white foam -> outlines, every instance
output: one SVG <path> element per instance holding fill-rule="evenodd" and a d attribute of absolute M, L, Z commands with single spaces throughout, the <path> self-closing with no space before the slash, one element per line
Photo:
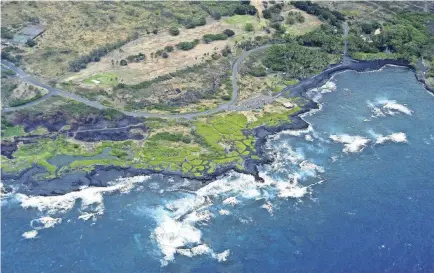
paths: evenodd
<path fill-rule="evenodd" d="M 322 86 L 317 89 L 322 93 L 327 93 L 332 92 L 336 90 L 336 84 L 332 81 L 328 80 L 330 81 L 327 82 Z"/>
<path fill-rule="evenodd" d="M 370 140 L 361 136 L 353 136 L 345 134 L 341 134 L 343 135 L 330 135 L 330 139 L 331 139 L 336 142 L 345 144 L 344 145 L 344 147 L 343 152 L 348 153 L 357 153 L 362 151 L 370 141 Z"/>
<path fill-rule="evenodd" d="M 306 134 L 308 135 L 305 135 L 305 140 L 308 141 L 313 142 L 313 138 L 310 134 Z"/>
<path fill-rule="evenodd" d="M 33 230 L 25 232 L 22 234 L 22 238 L 23 237 L 27 239 L 32 239 L 36 238 L 37 234 L 38 236 L 38 231 L 36 230 Z"/>
<path fill-rule="evenodd" d="M 273 215 L 273 204 L 272 206 L 271 202 L 267 201 L 266 203 L 261 206 L 261 208 L 267 209 L 266 210 L 270 213 L 268 214 Z"/>
<path fill-rule="evenodd" d="M 201 231 L 189 223 L 178 221 L 163 213 L 159 220 L 159 224 L 152 234 L 151 236 L 157 243 L 164 257 L 161 262 L 164 267 L 168 262 L 174 260 L 174 256 L 178 248 L 182 248 L 189 244 L 199 244 L 201 241 Z M 188 252 L 184 251 L 183 255 Z"/>
<path fill-rule="evenodd" d="M 63 221 L 62 220 L 61 218 L 54 218 L 49 216 L 45 216 L 40 218 L 32 220 L 30 223 L 30 226 L 36 230 L 51 228 L 58 224 L 59 224 Z"/>
<path fill-rule="evenodd" d="M 218 262 L 223 262 L 227 261 L 227 257 L 228 258 L 230 254 L 230 250 L 228 250 L 230 249 L 226 250 L 220 253 L 215 254 L 215 258 L 216 258 Z"/>
<path fill-rule="evenodd" d="M 399 104 L 395 101 L 393 100 L 389 100 L 387 101 L 383 101 L 383 108 L 388 110 L 391 111 L 390 114 L 393 114 L 397 111 L 408 115 L 412 115 L 412 111 L 407 107 L 401 104 Z"/>
<path fill-rule="evenodd" d="M 219 214 L 222 215 L 230 215 L 231 214 L 230 211 L 224 209 L 220 209 L 222 210 L 219 210 Z"/>
<path fill-rule="evenodd" d="M 193 256 L 199 255 L 212 254 L 213 252 L 213 251 L 209 246 L 205 244 L 203 244 L 193 247 L 190 249 Z"/>
<path fill-rule="evenodd" d="M 94 213 L 101 216 L 104 212 L 103 195 L 116 192 L 125 193 L 129 192 L 137 183 L 141 183 L 148 180 L 151 176 L 134 176 L 136 177 L 122 178 L 116 180 L 106 187 L 86 187 L 81 190 L 68 193 L 64 195 L 54 196 L 29 196 L 22 194 L 16 194 L 17 199 L 23 208 L 34 208 L 49 215 L 57 214 L 59 213 L 63 214 L 71 210 L 74 206 L 77 200 L 81 199 L 81 204 L 80 211 L 84 212 L 82 219 L 88 219 L 87 214 L 90 213 Z"/>
<path fill-rule="evenodd" d="M 413 111 L 411 110 L 406 106 L 402 104 L 400 104 L 396 101 L 394 100 L 378 99 L 375 104 L 369 101 L 367 102 L 368 106 L 372 109 L 372 117 L 383 117 L 387 115 L 395 115 L 399 113 L 403 113 L 407 115 L 412 115 Z M 376 106 L 381 106 L 379 107 Z"/>
<path fill-rule="evenodd" d="M 300 163 L 300 168 L 305 171 L 311 171 L 315 172 L 324 173 L 324 168 L 306 160 L 305 160 Z"/>
<path fill-rule="evenodd" d="M 382 144 L 388 141 L 391 141 L 397 143 L 407 143 L 408 141 L 405 133 L 401 132 L 397 132 L 399 133 L 393 133 L 389 135 L 385 136 L 381 135 L 381 134 L 377 136 L 375 144 Z"/>
<path fill-rule="evenodd" d="M 223 204 L 234 206 L 239 203 L 239 202 L 236 197 L 230 197 L 226 199 L 223 202 Z"/>

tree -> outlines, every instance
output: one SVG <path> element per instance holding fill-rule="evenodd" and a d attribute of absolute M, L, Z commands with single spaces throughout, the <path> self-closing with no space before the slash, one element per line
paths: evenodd
<path fill-rule="evenodd" d="M 29 47 L 33 47 L 37 44 L 36 41 L 32 40 L 33 39 L 28 39 L 26 43 Z"/>
<path fill-rule="evenodd" d="M 231 47 L 230 49 L 229 45 L 227 45 L 221 50 L 222 56 L 223 56 L 225 57 L 232 53 L 231 51 Z"/>
<path fill-rule="evenodd" d="M 254 28 L 252 24 L 251 23 L 247 23 L 246 25 L 245 23 L 244 30 L 250 32 L 254 30 Z"/>
<path fill-rule="evenodd" d="M 169 56 L 167 52 L 163 52 L 161 56 L 164 58 L 168 58 Z"/>
<path fill-rule="evenodd" d="M 176 36 L 179 35 L 180 32 L 178 28 L 174 26 L 173 26 L 169 28 L 169 32 L 172 36 Z"/>
<path fill-rule="evenodd" d="M 127 66 L 128 64 L 126 60 L 122 59 L 120 62 L 120 65 L 123 66 Z"/>
<path fill-rule="evenodd" d="M 220 20 L 221 18 L 221 13 L 218 11 L 213 11 L 212 10 L 211 15 L 215 20 Z"/>

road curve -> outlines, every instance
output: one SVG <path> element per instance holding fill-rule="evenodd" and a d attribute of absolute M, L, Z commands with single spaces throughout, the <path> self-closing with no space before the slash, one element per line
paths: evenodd
<path fill-rule="evenodd" d="M 232 84 L 233 92 L 230 101 L 225 103 L 221 104 L 216 108 L 201 112 L 196 112 L 181 114 L 159 114 L 140 111 L 126 111 L 106 106 L 97 101 L 93 101 L 70 92 L 55 88 L 41 82 L 7 60 L 2 59 L 1 64 L 7 68 L 14 71 L 16 73 L 17 77 L 26 82 L 38 87 L 45 88 L 49 93 L 38 99 L 17 107 L 7 107 L 2 109 L 3 112 L 11 112 L 27 108 L 41 103 L 52 96 L 59 96 L 77 101 L 97 109 L 115 109 L 129 116 L 140 117 L 163 118 L 170 118 L 177 119 L 182 118 L 189 119 L 200 116 L 205 116 L 227 110 L 237 102 L 239 89 L 238 87 L 237 80 L 239 68 L 244 59 L 254 52 L 270 47 L 272 45 L 268 44 L 248 51 L 243 52 L 241 56 L 234 62 L 232 69 Z"/>

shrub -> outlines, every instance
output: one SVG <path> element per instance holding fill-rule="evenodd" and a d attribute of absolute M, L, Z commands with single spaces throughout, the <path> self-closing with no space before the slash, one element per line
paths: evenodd
<path fill-rule="evenodd" d="M 168 46 L 164 46 L 166 47 L 164 48 L 166 52 L 172 52 L 174 48 L 173 46 L 169 45 Z"/>
<path fill-rule="evenodd" d="M 114 43 L 104 45 L 91 51 L 89 54 L 81 56 L 78 58 L 74 60 L 69 63 L 69 70 L 74 72 L 78 72 L 82 69 L 86 68 L 87 64 L 88 63 L 97 61 L 111 51 L 119 48 L 130 41 L 131 41 L 138 38 L 138 33 L 136 32 L 125 40 L 120 40 Z"/>
<path fill-rule="evenodd" d="M 178 28 L 174 26 L 169 28 L 169 33 L 173 36 L 175 36 L 179 35 L 180 32 Z"/>
<path fill-rule="evenodd" d="M 36 41 L 32 40 L 33 39 L 28 39 L 26 43 L 29 47 L 33 47 L 37 44 Z"/>
<path fill-rule="evenodd" d="M 178 48 L 185 51 L 193 49 L 199 42 L 199 40 L 195 39 L 194 41 L 184 42 L 182 42 L 178 44 L 177 45 Z"/>
<path fill-rule="evenodd" d="M 231 50 L 231 48 L 227 45 L 221 50 L 222 56 L 223 56 L 225 57 L 232 53 Z"/>
<path fill-rule="evenodd" d="M 212 11 L 210 15 L 216 20 L 220 20 L 221 18 L 221 13 L 218 11 Z"/>
<path fill-rule="evenodd" d="M 296 23 L 296 21 L 294 17 L 288 17 L 286 21 L 286 22 L 288 25 L 292 25 Z"/>
<path fill-rule="evenodd" d="M 8 39 L 12 39 L 13 37 L 13 33 L 8 29 L 4 27 L 1 27 L 1 38 Z"/>
<path fill-rule="evenodd" d="M 164 58 L 168 58 L 169 56 L 167 52 L 163 52 L 161 56 Z"/>
<path fill-rule="evenodd" d="M 265 67 L 261 66 L 257 67 L 254 67 L 250 69 L 249 69 L 248 73 L 253 76 L 258 77 L 262 77 L 266 76 L 266 71 Z"/>
<path fill-rule="evenodd" d="M 183 25 L 188 29 L 195 28 L 197 26 L 202 26 L 206 24 L 206 20 L 205 17 L 199 17 L 201 18 L 196 18 L 190 19 L 190 18 L 183 21 L 182 22 Z"/>
<path fill-rule="evenodd" d="M 203 36 L 203 39 L 205 43 L 207 43 L 217 40 L 225 40 L 229 37 L 226 34 L 222 33 L 220 34 L 207 34 Z"/>
<path fill-rule="evenodd" d="M 158 33 L 158 29 L 153 29 L 152 32 L 153 34 L 157 34 Z"/>
<path fill-rule="evenodd" d="M 254 28 L 252 24 L 251 23 L 247 23 L 246 25 L 245 23 L 244 30 L 250 32 L 254 30 Z"/>
<path fill-rule="evenodd" d="M 128 64 L 126 60 L 122 59 L 120 62 L 120 65 L 123 66 L 127 66 Z"/>
<path fill-rule="evenodd" d="M 235 35 L 235 32 L 233 30 L 229 29 L 225 29 L 223 32 L 226 36 L 231 37 Z"/>

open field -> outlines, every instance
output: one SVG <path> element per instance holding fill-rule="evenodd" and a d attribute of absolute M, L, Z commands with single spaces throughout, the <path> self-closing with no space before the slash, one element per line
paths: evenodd
<path fill-rule="evenodd" d="M 22 2 L 13 1 L 9 2 L 2 2 L 2 27 L 12 28 L 38 21 L 48 28 L 42 36 L 37 38 L 37 45 L 32 48 L 24 47 L 23 61 L 25 66 L 30 72 L 47 79 L 62 77 L 68 71 L 68 62 L 101 46 L 123 39 L 136 32 L 147 37 L 152 37 L 154 28 L 162 32 L 171 25 L 186 19 L 209 16 L 200 6 L 186 2 L 51 2 Z"/>
<path fill-rule="evenodd" d="M 220 54 L 221 50 L 227 45 L 232 48 L 236 40 L 240 37 L 247 37 L 251 38 L 253 34 L 249 33 L 244 30 L 244 24 L 239 25 L 231 22 L 233 18 L 240 18 L 244 21 L 257 21 L 257 18 L 249 15 L 237 15 L 223 20 L 217 21 L 208 18 L 208 22 L 206 25 L 197 27 L 193 29 L 180 29 L 179 35 L 175 36 L 170 35 L 168 31 L 162 31 L 155 35 L 150 37 L 143 37 L 133 41 L 110 53 L 98 62 L 90 63 L 87 68 L 79 72 L 68 75 L 63 81 L 71 81 L 74 83 L 79 83 L 94 75 L 108 72 L 117 75 L 119 81 L 129 84 L 134 84 L 168 74 L 205 61 L 210 59 L 213 53 Z M 202 41 L 192 49 L 187 51 L 177 49 L 176 45 L 183 41 L 201 40 L 205 34 L 216 34 L 221 33 L 226 29 L 230 29 L 236 32 L 234 36 L 222 41 L 214 41 L 207 44 Z M 146 54 L 146 60 L 138 62 L 129 62 L 127 66 L 122 66 L 116 63 L 123 59 L 127 59 L 128 56 L 140 54 L 140 53 Z M 154 53 L 158 50 L 163 50 L 167 46 L 171 46 L 175 49 L 168 53 L 168 58 L 150 56 Z M 267 35 L 262 31 L 258 31 L 255 35 Z M 116 65 L 111 64 L 113 59 Z"/>

